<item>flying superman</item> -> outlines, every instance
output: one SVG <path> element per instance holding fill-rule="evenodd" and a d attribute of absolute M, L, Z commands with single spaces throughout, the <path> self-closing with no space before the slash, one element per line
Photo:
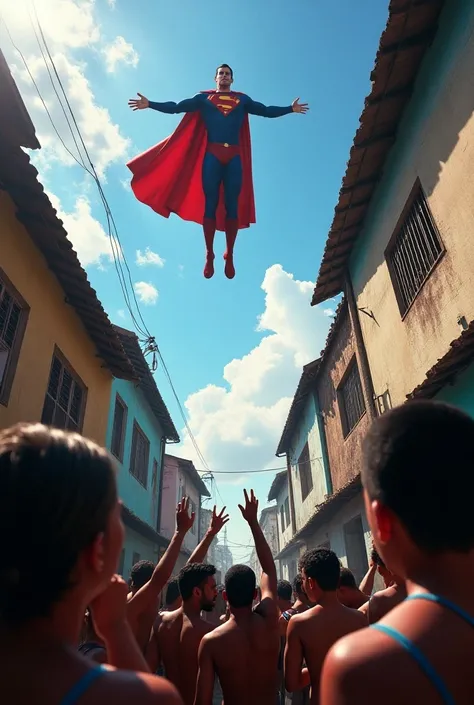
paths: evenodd
<path fill-rule="evenodd" d="M 252 177 L 249 114 L 270 118 L 275 118 L 294 113 L 305 114 L 309 108 L 297 98 L 291 105 L 284 107 L 266 106 L 253 100 L 248 95 L 232 91 L 233 72 L 230 66 L 223 64 L 216 69 L 216 90 L 200 92 L 193 97 L 179 102 L 152 102 L 138 92 L 138 98 L 129 100 L 129 105 L 134 111 L 148 108 L 170 114 L 186 113 L 175 132 L 162 142 L 132 160 L 127 165 L 132 172 L 132 187 L 136 198 L 166 218 L 173 212 L 185 220 L 197 222 L 203 226 L 206 249 L 204 276 L 210 279 L 214 273 L 214 240 L 216 229 L 226 233 L 225 274 L 231 280 L 235 275 L 233 256 L 238 230 L 255 223 L 255 208 Z"/>

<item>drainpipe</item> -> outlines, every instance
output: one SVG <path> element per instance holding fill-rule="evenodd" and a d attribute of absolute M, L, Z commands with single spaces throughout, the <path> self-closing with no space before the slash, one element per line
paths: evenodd
<path fill-rule="evenodd" d="M 348 271 L 346 272 L 345 281 L 345 293 L 352 329 L 354 333 L 356 354 L 356 357 L 359 369 L 363 394 L 367 413 L 370 421 L 374 420 L 376 416 L 375 403 L 375 396 L 367 354 L 363 338 L 362 330 L 352 284 Z"/>
<path fill-rule="evenodd" d="M 297 534 L 296 533 L 296 522 L 295 509 L 293 488 L 291 468 L 290 457 L 288 450 L 286 453 L 287 466 L 288 482 L 289 491 L 290 509 L 290 515 L 293 535 Z"/>
<path fill-rule="evenodd" d="M 166 438 L 162 436 L 160 444 L 160 467 L 159 496 L 157 518 L 157 525 L 156 529 L 158 533 L 160 533 L 162 512 L 163 490 L 164 466 L 164 461 L 166 450 Z"/>
<path fill-rule="evenodd" d="M 317 421 L 322 453 L 323 468 L 326 482 L 327 494 L 332 496 L 333 490 L 332 477 L 330 471 L 330 466 L 324 418 L 320 410 L 319 400 L 316 389 L 313 389 L 313 394 Z"/>

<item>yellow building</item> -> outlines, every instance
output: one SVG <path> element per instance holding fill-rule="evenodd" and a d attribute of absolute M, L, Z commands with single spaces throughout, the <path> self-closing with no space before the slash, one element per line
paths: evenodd
<path fill-rule="evenodd" d="M 19 421 L 42 421 L 60 427 L 77 430 L 105 445 L 112 381 L 114 377 L 134 379 L 134 371 L 118 337 L 89 282 L 65 231 L 39 181 L 37 172 L 21 147 L 36 149 L 40 147 L 31 121 L 3 56 L 0 51 L 0 94 L 3 100 L 0 115 L 0 429 Z"/>

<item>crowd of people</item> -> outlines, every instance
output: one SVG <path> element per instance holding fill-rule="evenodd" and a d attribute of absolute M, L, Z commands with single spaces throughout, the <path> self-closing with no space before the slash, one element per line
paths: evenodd
<path fill-rule="evenodd" d="M 223 587 L 216 584 L 216 568 L 204 561 L 211 543 L 230 517 L 214 508 L 210 527 L 184 568 L 173 575 L 181 546 L 195 519 L 185 497 L 177 507 L 175 533 L 158 565 L 142 561 L 133 568 L 129 584 L 116 574 L 124 536 L 113 461 L 105 450 L 82 436 L 35 424 L 20 424 L 0 432 L 0 533 L 2 545 L 0 572 L 0 700 L 11 705 L 93 705 L 106 704 L 208 705 L 222 701 L 227 705 L 304 705 L 384 704 L 465 705 L 474 701 L 474 681 L 469 654 L 474 645 L 474 557 L 470 505 L 474 481 L 474 420 L 457 409 L 438 402 L 410 402 L 377 418 L 365 438 L 361 471 L 366 511 L 374 543 L 368 572 L 360 585 L 331 549 L 318 547 L 306 551 L 300 558 L 298 575 L 292 584 L 278 579 L 273 556 L 258 521 L 258 499 L 246 490 L 240 512 L 250 528 L 262 571 L 259 586 L 254 572 L 247 565 L 235 565 L 226 573 Z M 373 592 L 377 573 L 384 589 Z"/>

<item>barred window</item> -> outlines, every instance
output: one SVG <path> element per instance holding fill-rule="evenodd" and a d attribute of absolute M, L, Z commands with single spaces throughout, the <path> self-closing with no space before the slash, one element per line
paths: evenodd
<path fill-rule="evenodd" d="M 357 363 L 354 356 L 343 379 L 342 383 L 338 390 L 338 396 L 343 434 L 345 438 L 351 431 L 365 412 L 365 405 Z"/>
<path fill-rule="evenodd" d="M 309 494 L 313 487 L 313 482 L 311 468 L 309 449 L 308 443 L 307 442 L 299 458 L 298 462 L 302 500 L 303 502 Z"/>
<path fill-rule="evenodd" d="M 132 445 L 130 463 L 130 472 L 146 489 L 148 478 L 148 470 L 150 451 L 150 442 L 135 420 L 133 430 Z"/>
<path fill-rule="evenodd" d="M 284 532 L 286 527 L 285 520 L 285 514 L 284 505 L 281 505 L 280 510 L 280 515 L 281 529 L 282 533 Z"/>
<path fill-rule="evenodd" d="M 87 392 L 85 385 L 60 351 L 56 349 L 53 356 L 49 379 L 41 419 L 42 423 L 66 430 L 81 432 L 83 424 Z"/>
<path fill-rule="evenodd" d="M 440 235 L 421 186 L 417 184 L 414 196 L 406 216 L 393 238 L 386 252 L 386 256 L 392 281 L 402 317 L 406 313 L 445 250 Z"/>
<path fill-rule="evenodd" d="M 287 497 L 285 501 L 284 506 L 285 515 L 286 525 L 289 526 L 290 522 L 290 517 L 289 502 L 289 498 Z"/>
<path fill-rule="evenodd" d="M 0 403 L 7 404 L 18 360 L 29 311 L 29 308 L 20 295 L 0 268 Z"/>
<path fill-rule="evenodd" d="M 115 401 L 113 425 L 111 443 L 111 452 L 121 463 L 123 460 L 124 444 L 126 432 L 127 407 L 119 395 L 117 393 Z"/>

